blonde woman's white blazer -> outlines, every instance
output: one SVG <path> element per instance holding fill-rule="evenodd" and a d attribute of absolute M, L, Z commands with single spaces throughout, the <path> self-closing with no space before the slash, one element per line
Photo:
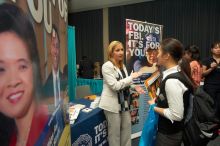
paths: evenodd
<path fill-rule="evenodd" d="M 126 87 L 132 84 L 132 77 L 130 76 L 128 76 L 127 70 L 125 66 L 126 65 L 123 65 L 123 69 L 125 73 L 126 77 L 118 81 L 117 82 L 117 78 L 119 78 L 119 74 L 122 78 L 122 74 L 120 70 L 120 69 L 113 65 L 114 64 L 110 61 L 105 62 L 102 67 L 103 83 L 103 90 L 101 96 L 100 102 L 99 104 L 99 108 L 115 113 L 119 113 L 120 109 L 120 105 L 118 102 L 118 98 L 117 91 Z"/>

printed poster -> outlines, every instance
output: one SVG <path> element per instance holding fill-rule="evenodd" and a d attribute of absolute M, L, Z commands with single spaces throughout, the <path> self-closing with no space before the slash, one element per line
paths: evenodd
<path fill-rule="evenodd" d="M 150 84 L 151 86 L 148 85 L 149 81 L 153 81 L 153 79 L 157 80 L 159 77 L 159 73 L 156 62 L 157 57 L 158 53 L 158 48 L 162 39 L 162 35 L 163 27 L 162 25 L 145 22 L 130 19 L 126 19 L 126 46 L 125 44 L 126 50 L 126 66 L 129 73 L 134 72 L 141 72 L 142 76 L 134 80 L 133 79 L 134 84 L 142 86 L 142 88 L 146 90 L 146 94 L 137 95 L 139 94 L 135 91 L 131 91 L 131 107 L 130 114 L 131 112 L 132 134 L 132 138 L 140 136 L 145 120 L 147 116 L 147 113 L 149 106 L 146 102 L 150 99 L 155 95 L 156 88 L 159 86 L 159 82 L 152 82 L 155 84 Z"/>
<path fill-rule="evenodd" d="M 162 39 L 162 32 L 163 26 L 161 25 L 150 23 L 138 21 L 136 20 L 126 19 L 126 65 L 129 73 L 134 72 L 141 72 L 143 76 L 133 81 L 137 84 L 143 84 L 146 79 L 153 73 L 158 70 L 157 69 L 156 63 L 156 59 L 158 52 L 158 48 Z"/>
<path fill-rule="evenodd" d="M 0 4 L 1 17 L 0 22 L 0 33 L 1 38 L 0 43 L 0 70 L 7 70 L 8 72 L 0 77 L 0 92 L 3 88 L 10 78 L 10 88 L 7 89 L 7 97 L 1 97 L 7 100 L 0 100 L 0 137 L 1 145 L 33 145 L 37 146 L 52 145 L 56 146 L 61 145 L 63 146 L 70 145 L 70 131 L 68 117 L 66 110 L 69 99 L 67 92 L 67 40 L 67 16 L 68 18 L 67 0 L 2 0 Z M 11 44 L 10 50 L 6 48 L 6 43 Z M 9 68 L 13 68 L 13 72 L 10 72 Z M 8 35 L 1 35 L 3 33 Z M 17 54 L 13 56 L 12 54 Z"/>

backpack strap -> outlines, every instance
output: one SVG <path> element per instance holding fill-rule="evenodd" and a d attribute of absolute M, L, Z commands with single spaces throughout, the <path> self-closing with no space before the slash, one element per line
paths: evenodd
<path fill-rule="evenodd" d="M 191 89 L 192 85 L 190 80 L 187 76 L 186 78 L 186 74 L 185 76 L 182 72 L 176 72 L 178 73 L 174 73 L 169 75 L 163 80 L 165 84 L 166 80 L 173 78 L 173 79 L 177 79 L 183 83 L 186 87 L 190 87 Z"/>
<path fill-rule="evenodd" d="M 186 116 L 190 114 L 188 113 L 192 110 L 189 111 L 189 109 L 192 109 L 192 105 L 190 104 L 192 101 L 193 87 L 191 83 L 191 81 L 189 81 L 189 78 L 185 76 L 182 72 L 176 72 L 178 73 L 174 73 L 167 76 L 162 82 L 160 88 L 165 90 L 165 85 L 167 80 L 170 79 L 177 79 L 185 85 L 188 89 L 184 94 L 183 96 L 184 108 L 185 109 L 184 112 L 184 120 L 186 120 L 185 118 L 188 118 L 186 119 L 190 118 Z M 163 93 L 166 98 L 166 92 L 164 91 Z"/>

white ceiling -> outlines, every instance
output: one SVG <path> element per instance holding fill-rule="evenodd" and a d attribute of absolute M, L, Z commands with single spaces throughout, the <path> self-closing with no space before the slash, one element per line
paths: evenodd
<path fill-rule="evenodd" d="M 104 8 L 116 6 L 131 4 L 143 2 L 150 1 L 154 1 L 152 0 L 68 0 L 68 5 L 69 13 L 76 12 L 86 11 L 91 10 Z"/>

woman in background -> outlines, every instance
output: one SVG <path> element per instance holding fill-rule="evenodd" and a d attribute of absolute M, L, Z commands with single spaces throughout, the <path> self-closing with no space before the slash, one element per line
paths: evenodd
<path fill-rule="evenodd" d="M 201 85 L 200 84 L 202 77 L 202 64 L 200 62 L 200 55 L 199 48 L 195 45 L 190 46 L 186 47 L 185 52 L 184 58 L 185 57 L 190 61 L 191 73 L 192 78 L 194 82 L 197 87 Z"/>
<path fill-rule="evenodd" d="M 183 59 L 182 58 L 184 50 L 183 49 L 183 45 L 177 40 L 173 38 L 170 38 L 163 40 L 159 49 L 159 53 L 157 57 L 158 61 L 158 65 L 165 67 L 165 71 L 163 71 L 163 76 L 162 81 L 160 87 L 160 93 L 157 99 L 158 101 L 157 106 L 154 107 L 155 112 L 159 113 L 158 128 L 156 139 L 156 146 L 180 146 L 182 141 L 184 125 L 183 121 L 186 110 L 188 106 L 189 102 L 188 98 L 190 93 L 193 89 L 193 86 L 190 81 L 191 77 L 189 62 Z M 155 99 L 150 100 L 147 102 L 151 105 L 155 104 Z M 178 78 L 173 77 L 169 79 L 169 76 L 177 76 Z"/>
<path fill-rule="evenodd" d="M 132 73 L 129 77 L 126 67 L 123 63 L 124 57 L 124 48 L 121 42 L 117 41 L 112 41 L 108 47 L 108 61 L 102 66 L 103 82 L 103 90 L 101 95 L 101 99 L 99 105 L 100 108 L 104 110 L 105 116 L 108 122 L 108 141 L 110 146 L 131 146 L 131 118 L 129 110 L 130 101 L 129 100 L 129 87 L 132 83 L 132 79 L 139 77 L 141 75 L 137 72 Z"/>
<path fill-rule="evenodd" d="M 205 77 L 204 84 L 204 90 L 214 99 L 216 112 L 216 115 L 219 119 L 220 117 L 220 42 L 216 42 L 212 44 L 211 49 L 212 56 L 203 60 L 202 65 L 203 63 L 203 76 Z"/>
<path fill-rule="evenodd" d="M 0 112 L 9 118 L 13 119 L 15 124 L 11 126 L 13 129 L 9 135 L 9 142 L 8 142 L 10 146 L 23 146 L 27 145 L 29 146 L 35 144 L 48 119 L 48 115 L 46 107 L 37 105 L 37 99 L 41 95 L 39 95 L 41 87 L 41 81 L 38 52 L 35 35 L 33 27 L 27 16 L 23 12 L 20 8 L 12 4 L 5 3 L 0 5 Z"/>

